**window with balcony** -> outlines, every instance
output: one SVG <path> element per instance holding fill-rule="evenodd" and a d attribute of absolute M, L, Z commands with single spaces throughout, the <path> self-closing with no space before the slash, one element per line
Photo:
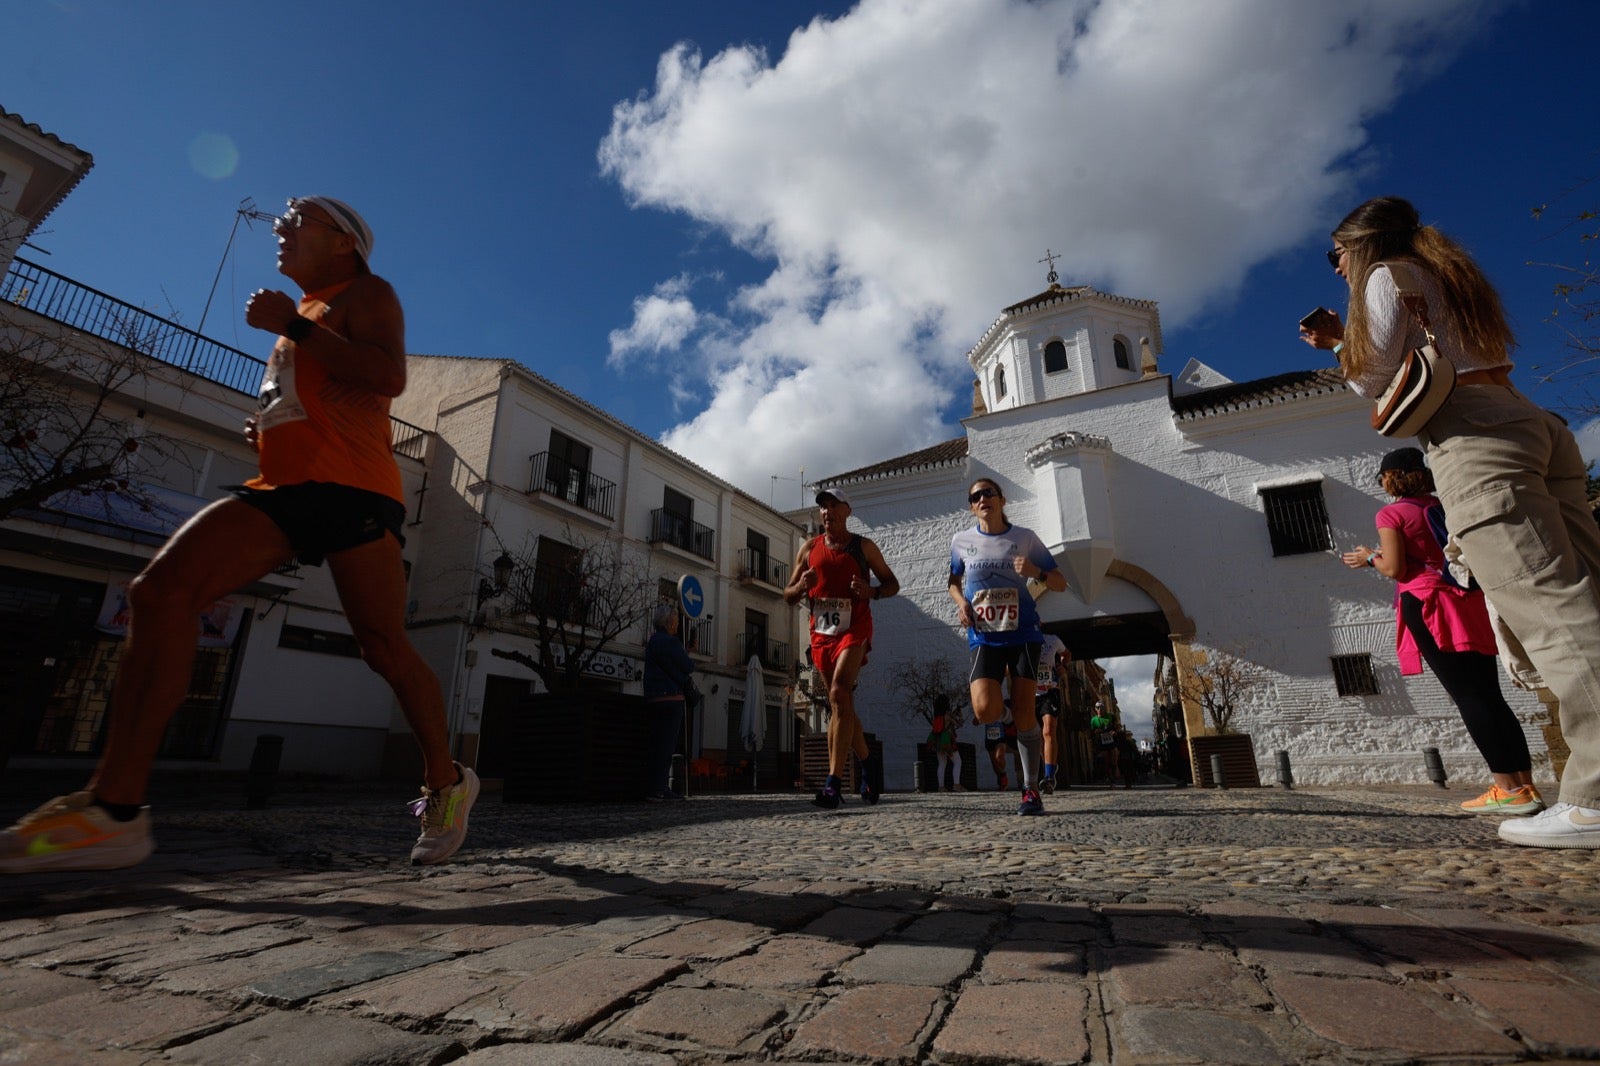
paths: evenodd
<path fill-rule="evenodd" d="M 615 483 L 593 474 L 591 470 L 592 448 L 552 428 L 548 451 L 530 457 L 532 467 L 528 492 L 549 496 L 608 518 L 614 517 Z"/>
<path fill-rule="evenodd" d="M 754 530 L 747 530 L 747 546 L 738 553 L 737 576 L 741 579 L 754 579 L 773 585 L 781 586 L 787 583 L 787 566 L 771 557 L 770 542 L 767 536 Z"/>
<path fill-rule="evenodd" d="M 583 624 L 586 613 L 583 597 L 582 550 L 542 535 L 538 542 L 536 561 L 530 573 L 517 574 L 518 589 L 515 608 L 519 612 L 549 620 Z"/>
<path fill-rule="evenodd" d="M 663 487 L 663 507 L 651 512 L 649 541 L 654 544 L 668 544 L 706 559 L 715 561 L 715 534 L 713 530 L 694 521 L 692 498 L 669 487 Z"/>

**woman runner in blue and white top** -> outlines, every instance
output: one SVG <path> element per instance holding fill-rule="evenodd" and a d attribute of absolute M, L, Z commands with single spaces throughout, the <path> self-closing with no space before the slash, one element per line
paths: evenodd
<path fill-rule="evenodd" d="M 1042 580 L 1051 591 L 1064 591 L 1068 583 L 1051 555 L 1033 531 L 1011 524 L 1004 515 L 1004 497 L 996 481 L 983 477 L 971 483 L 968 504 L 977 521 L 976 527 L 958 532 L 952 537 L 949 594 L 968 633 L 973 656 L 968 680 L 975 719 L 984 724 L 1000 720 L 1006 711 L 1001 685 L 1009 673 L 1011 704 L 1023 766 L 1023 797 L 1018 813 L 1025 816 L 1044 813 L 1038 790 L 1042 737 L 1035 711 L 1035 678 L 1043 636 L 1028 580 Z"/>

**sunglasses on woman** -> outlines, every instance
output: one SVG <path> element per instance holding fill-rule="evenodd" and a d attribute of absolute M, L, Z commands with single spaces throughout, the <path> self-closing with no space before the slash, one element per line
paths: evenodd
<path fill-rule="evenodd" d="M 996 490 L 990 487 L 987 487 L 974 491 L 968 495 L 969 504 L 976 504 L 985 499 L 1000 497 L 1000 493 Z"/>

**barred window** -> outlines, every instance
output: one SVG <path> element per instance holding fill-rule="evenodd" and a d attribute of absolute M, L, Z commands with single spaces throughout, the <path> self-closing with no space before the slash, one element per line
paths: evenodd
<path fill-rule="evenodd" d="M 353 635 L 285 623 L 280 630 L 278 646 L 337 656 L 359 658 L 361 654 L 360 647 Z"/>
<path fill-rule="evenodd" d="M 1373 670 L 1371 654 L 1334 655 L 1331 660 L 1338 696 L 1378 695 L 1379 689 Z"/>
<path fill-rule="evenodd" d="M 1334 545 L 1320 482 L 1308 482 L 1279 488 L 1262 488 L 1260 492 L 1267 521 L 1274 556 L 1309 553 L 1330 550 Z"/>

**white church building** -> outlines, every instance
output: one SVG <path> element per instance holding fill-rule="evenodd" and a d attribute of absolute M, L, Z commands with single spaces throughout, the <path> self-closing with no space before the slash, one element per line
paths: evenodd
<path fill-rule="evenodd" d="M 1276 752 L 1288 751 L 1297 783 L 1426 783 L 1423 748 L 1438 748 L 1451 775 L 1476 784 L 1489 776 L 1450 700 L 1433 676 L 1401 677 L 1395 654 L 1394 584 L 1372 571 L 1352 571 L 1339 561 L 1339 549 L 1375 541 L 1374 515 L 1386 501 L 1374 475 L 1382 453 L 1396 446 L 1368 428 L 1369 402 L 1347 390 L 1337 369 L 1302 370 L 1237 384 L 1194 360 L 1175 375 L 1159 372 L 1160 320 L 1155 303 L 1054 283 L 1047 290 L 1006 308 L 968 353 L 977 383 L 964 437 L 823 479 L 817 487 L 843 487 L 854 501 L 851 527 L 876 541 L 902 583 L 902 595 L 876 605 L 874 647 L 857 696 L 867 727 L 885 743 L 887 788 L 908 788 L 925 724 L 907 719 L 888 683 L 897 661 L 947 657 L 964 669 L 968 650 L 946 592 L 950 535 L 972 522 L 964 497 L 972 479 L 991 476 L 1004 488 L 1009 519 L 1038 533 L 1070 581 L 1067 593 L 1044 593 L 1037 602 L 1045 628 L 1063 638 L 1078 660 L 1159 653 L 1175 661 L 1181 682 L 1200 663 L 1233 655 L 1259 677 L 1231 725 L 1251 738 L 1263 781 L 1271 784 Z M 1540 777 L 1552 774 L 1544 705 L 1501 678 L 1508 699 L 1523 722 Z M 1182 731 L 1187 739 L 1212 732 L 1198 705 L 1185 700 Z"/>

